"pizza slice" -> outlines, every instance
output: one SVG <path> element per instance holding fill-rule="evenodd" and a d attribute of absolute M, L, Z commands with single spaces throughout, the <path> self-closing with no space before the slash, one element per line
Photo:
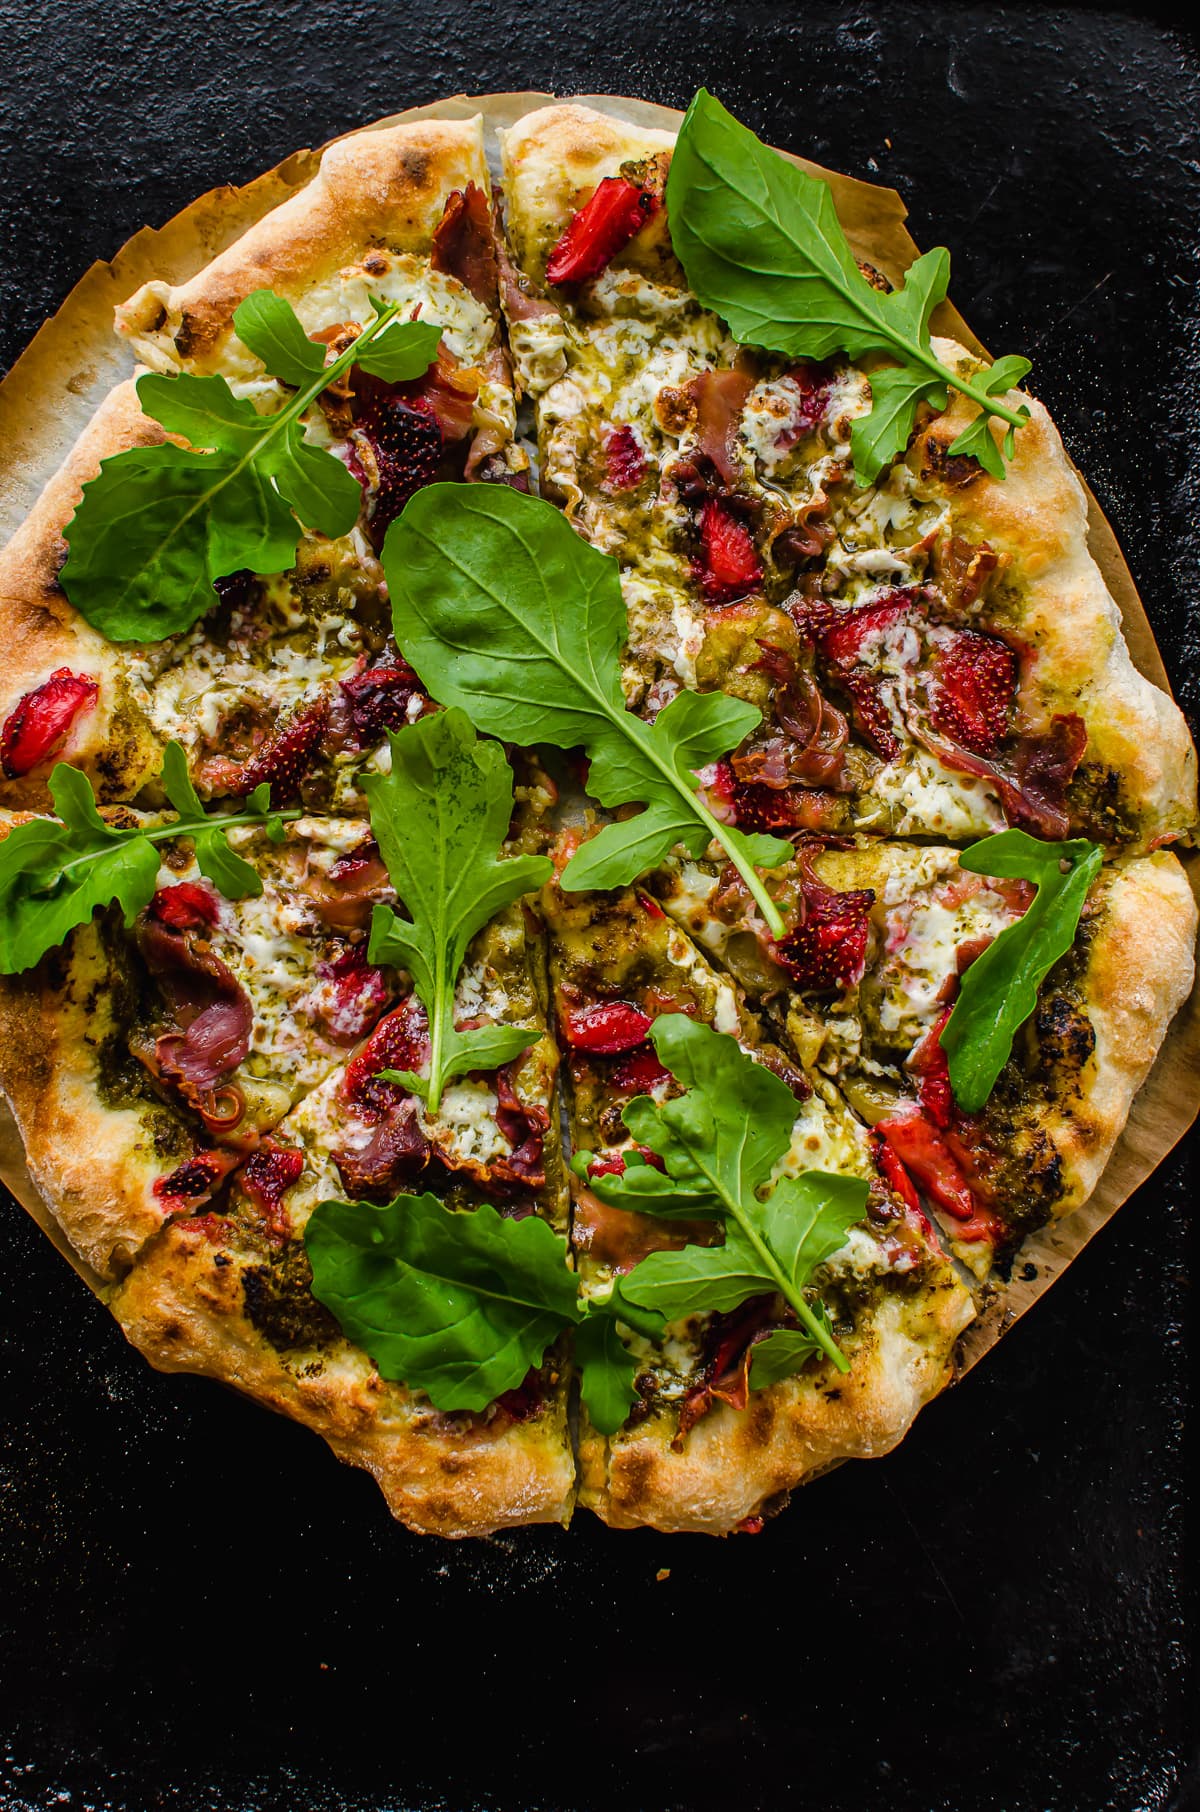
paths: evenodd
<path fill-rule="evenodd" d="M 442 477 L 524 483 L 525 456 L 513 441 L 514 399 L 499 327 L 496 269 L 480 120 L 401 125 L 353 135 L 327 149 L 313 178 L 183 286 L 148 283 L 118 311 L 117 327 L 153 374 L 114 390 L 4 555 L 3 593 L 15 623 L 0 672 L 0 799 L 40 807 L 52 761 L 62 756 L 91 776 L 102 800 L 153 798 L 164 744 L 179 740 L 202 797 L 242 798 L 269 780 L 278 805 L 298 798 L 322 812 L 362 812 L 358 777 L 376 764 L 385 735 L 430 707 L 391 639 L 377 553 L 387 528 L 415 488 Z M 262 419 L 271 444 L 240 475 L 212 477 L 213 460 L 244 454 Z M 204 486 L 209 542 L 196 548 L 189 487 Z M 230 542 L 272 557 L 265 571 L 231 565 Z"/>
<path fill-rule="evenodd" d="M 572 1243 L 585 1301 L 611 1307 L 633 1379 L 632 1406 L 623 1424 L 604 1433 L 589 1410 L 586 1379 L 579 1437 L 580 1500 L 614 1526 L 721 1532 L 757 1525 L 800 1481 L 843 1458 L 882 1454 L 899 1440 L 919 1408 L 950 1381 L 955 1339 L 973 1315 L 972 1305 L 915 1198 L 895 1190 L 874 1162 L 872 1142 L 825 1077 L 805 1074 L 740 1008 L 739 994 L 646 890 L 570 897 L 551 884 L 545 894 L 555 1021 L 567 1057 L 569 1137 L 576 1153 Z M 626 1123 L 633 1102 L 663 1108 L 686 1092 L 666 1066 L 660 1033 L 712 1027 L 702 1060 L 721 1063 L 721 1077 L 706 1090 L 695 1075 L 693 1132 L 727 1116 L 735 1142 L 752 1143 L 762 1117 L 783 1115 L 771 1182 L 799 1178 L 801 1187 L 858 1190 L 811 1273 L 818 1315 L 837 1360 L 805 1341 L 796 1313 L 777 1289 L 748 1285 L 720 1308 L 670 1313 L 656 1332 L 637 1309 L 617 1304 L 659 1254 L 732 1253 L 731 1233 L 682 1198 L 645 1213 L 604 1196 L 663 1167 L 659 1154 L 638 1144 Z M 775 1096 L 764 1105 L 745 1091 L 765 1071 Z M 784 1364 L 762 1379 L 755 1369 L 772 1362 L 782 1344 Z"/>
<path fill-rule="evenodd" d="M 964 396 L 922 422 L 869 484 L 855 477 L 854 436 L 873 406 L 871 363 L 799 361 L 738 344 L 687 288 L 661 201 L 673 140 L 574 105 L 529 114 L 504 136 L 507 225 L 516 270 L 502 288 L 519 377 L 536 398 L 541 486 L 595 545 L 619 558 L 630 623 L 624 685 L 630 705 L 652 718 L 680 688 L 727 690 L 760 706 L 762 727 L 706 778 L 716 805 L 745 829 L 974 837 L 1013 823 L 1047 838 L 1083 834 L 1112 847 L 1150 847 L 1183 834 L 1195 819 L 1195 755 L 1181 714 L 1131 663 L 1115 605 L 1088 550 L 1086 499 L 1045 408 L 1021 391 L 1002 399 L 1011 412 L 1029 410 L 1000 478 L 950 447 L 976 414 Z M 960 346 L 937 339 L 933 352 L 966 382 L 990 382 L 987 366 Z"/>
<path fill-rule="evenodd" d="M 932 1207 L 955 1255 L 982 1281 L 997 1262 L 1007 1269 L 1023 1238 L 1086 1201 L 1097 1182 L 1172 1018 L 1192 985 L 1197 912 L 1182 865 L 1167 851 L 1105 863 L 1091 883 L 1073 939 L 1041 979 L 984 1100 L 965 1110 L 956 1097 L 942 1037 L 971 966 L 1030 911 L 1036 888 L 1025 878 L 988 875 L 986 841 L 963 867 L 958 849 L 862 839 L 843 847 L 809 844 L 776 880 L 792 931 L 777 944 L 769 937 L 736 876 L 712 863 L 683 863 L 659 875 L 654 892 L 667 913 L 733 974 L 806 1074 L 828 1076 L 871 1133 L 877 1160 L 897 1190 Z M 1021 984 L 1014 967 L 977 1007 L 965 1004 L 982 1034 L 1003 1011 L 1005 996 Z"/>
<path fill-rule="evenodd" d="M 481 1202 L 499 1203 L 503 1217 L 537 1216 L 565 1228 L 566 1197 L 554 1092 L 556 1053 L 545 1033 L 521 1061 L 493 1078 L 465 1078 L 446 1094 L 440 1114 L 425 1114 L 415 1097 L 377 1077 L 378 1069 L 416 1055 L 419 1016 L 410 997 L 386 1016 L 343 1068 L 331 1074 L 246 1158 L 220 1201 L 175 1217 L 145 1249 L 112 1296 L 111 1307 L 129 1338 L 159 1370 L 196 1372 L 219 1379 L 316 1430 L 342 1459 L 374 1475 L 394 1515 L 416 1531 L 459 1537 L 531 1522 L 570 1520 L 576 1471 L 568 1426 L 569 1359 L 563 1342 L 553 1343 L 520 1381 L 478 1411 L 439 1411 L 426 1394 L 383 1376 L 361 1344 L 347 1338 L 334 1314 L 315 1297 L 305 1229 L 321 1201 L 362 1203 L 361 1222 L 385 1215 L 370 1204 L 395 1198 L 398 1215 L 452 1208 L 451 1223 L 469 1219 Z M 524 922 L 519 910 L 482 935 L 463 977 L 463 1005 L 478 1008 L 481 990 L 498 1012 L 543 1025 Z"/>

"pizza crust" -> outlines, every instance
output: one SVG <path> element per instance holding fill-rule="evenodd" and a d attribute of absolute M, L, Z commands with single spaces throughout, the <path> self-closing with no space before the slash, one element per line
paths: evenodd
<path fill-rule="evenodd" d="M 5 630 L 0 640 L 0 723 L 6 720 L 21 698 L 62 666 L 96 680 L 99 690 L 95 706 L 79 714 L 66 739 L 50 761 L 26 777 L 0 776 L 0 805 L 47 809 L 50 803 L 46 779 L 54 760 L 67 760 L 87 774 L 101 801 L 131 801 L 157 772 L 161 757 L 161 742 L 127 694 L 120 651 L 89 625 L 67 600 L 58 577 L 68 551 L 63 532 L 79 502 L 83 484 L 96 475 L 103 459 L 133 447 L 161 444 L 165 431 L 142 414 L 132 378 L 111 392 L 42 493 L 33 510 L 0 555 L 0 606 Z"/>
<path fill-rule="evenodd" d="M 919 1310 L 895 1297 L 886 1298 L 855 1341 L 850 1372 L 843 1376 L 826 1363 L 753 1395 L 743 1412 L 718 1401 L 688 1434 L 679 1453 L 671 1448 L 676 1419 L 669 1413 L 609 1442 L 588 1427 L 580 1438 L 580 1502 L 615 1528 L 649 1526 L 664 1532 L 730 1533 L 748 1517 L 781 1507 L 789 1491 L 844 1459 L 879 1457 L 900 1442 L 919 1410 L 952 1380 L 954 1343 L 974 1313 L 968 1292 L 947 1272 L 941 1284 L 921 1293 Z"/>
<path fill-rule="evenodd" d="M 1015 450 L 1003 482 L 981 473 L 959 488 L 942 478 L 948 446 L 979 412 L 970 400 L 955 392 L 949 409 L 929 423 L 910 445 L 906 460 L 917 497 L 945 499 L 948 532 L 975 544 L 985 541 L 1011 563 L 990 596 L 1003 603 L 1007 587 L 1015 589 L 1011 625 L 1016 641 L 1034 651 L 1036 659 L 1024 660 L 1016 704 L 1031 729 L 1044 728 L 1055 713 L 1078 713 L 1086 723 L 1089 738 L 1083 761 L 1099 764 L 1119 776 L 1120 804 L 1136 842 L 1151 847 L 1191 829 L 1196 819 L 1196 754 L 1184 718 L 1169 696 L 1136 671 L 1122 632 L 1120 613 L 1088 548 L 1086 496 L 1045 406 L 1021 390 L 1004 398 L 1011 407 L 1028 404 L 1032 419 L 1016 433 Z M 934 339 L 937 355 L 953 369 L 978 370 L 980 362 L 954 341 Z M 999 446 L 1006 425 L 994 419 L 990 430 Z"/>
<path fill-rule="evenodd" d="M 130 340 L 139 357 L 160 370 L 177 370 L 182 360 L 196 373 L 216 370 L 231 332 L 234 310 L 250 293 L 265 286 L 291 302 L 376 246 L 397 252 L 428 252 L 448 194 L 472 182 L 489 189 L 481 115 L 465 121 L 424 121 L 358 132 L 335 142 L 325 152 L 313 180 L 251 227 L 235 243 L 183 285 L 148 282 L 116 311 L 116 330 Z"/>
<path fill-rule="evenodd" d="M 364 1468 L 376 1479 L 394 1516 L 416 1532 L 459 1538 L 535 1522 L 568 1523 L 573 1505 L 575 1469 L 567 1427 L 565 1378 L 547 1409 L 530 1420 L 461 1432 L 402 1387 L 382 1381 L 364 1353 L 342 1342 L 329 1355 L 289 1368 L 245 1316 L 239 1264 L 217 1264 L 222 1251 L 201 1232 L 173 1224 L 148 1251 L 113 1296 L 109 1306 L 129 1339 L 159 1371 L 197 1373 L 217 1379 L 321 1434 L 342 1461 Z"/>

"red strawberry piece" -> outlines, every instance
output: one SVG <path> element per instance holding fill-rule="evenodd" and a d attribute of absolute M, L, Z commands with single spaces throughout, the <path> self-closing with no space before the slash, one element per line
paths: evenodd
<path fill-rule="evenodd" d="M 904 620 L 913 612 L 916 601 L 913 593 L 895 589 L 876 601 L 837 615 L 819 637 L 822 649 L 828 659 L 839 667 L 850 666 L 861 658 L 863 646 L 869 636 L 889 630 Z"/>
<path fill-rule="evenodd" d="M 564 1036 L 569 1046 L 598 1054 L 615 1054 L 628 1051 L 645 1042 L 652 1023 L 648 1016 L 628 1002 L 613 1001 L 597 1003 L 591 1006 L 570 1011 L 565 1015 Z"/>
<path fill-rule="evenodd" d="M 551 253 L 547 264 L 546 279 L 550 284 L 582 283 L 598 276 L 658 210 L 661 200 L 653 193 L 619 177 L 608 177 L 601 181 L 585 205 L 577 211 Z"/>
<path fill-rule="evenodd" d="M 309 773 L 319 745 L 329 724 L 330 706 L 328 696 L 323 694 L 302 704 L 284 721 L 261 749 L 242 768 L 236 782 L 229 789 L 232 796 L 243 797 L 264 781 L 270 783 L 272 804 L 278 806 L 296 797 L 301 782 Z"/>
<path fill-rule="evenodd" d="M 700 523 L 701 539 L 700 582 L 706 602 L 712 605 L 724 604 L 744 596 L 756 587 L 762 576 L 762 569 L 749 528 L 718 499 L 710 497 L 703 506 Z"/>
<path fill-rule="evenodd" d="M 151 902 L 150 911 L 161 923 L 175 930 L 199 929 L 217 923 L 219 904 L 216 896 L 209 887 L 196 883 L 182 882 L 157 890 Z"/>
<path fill-rule="evenodd" d="M 917 1108 L 876 1124 L 875 1133 L 887 1142 L 899 1160 L 930 1198 L 957 1221 L 968 1222 L 976 1215 L 979 1205 L 962 1170 L 931 1119 Z"/>
<path fill-rule="evenodd" d="M 378 486 L 368 520 L 368 531 L 376 549 L 380 548 L 387 530 L 414 492 L 437 479 L 442 463 L 445 439 L 432 400 L 419 396 L 409 400 L 396 391 L 375 387 L 359 429 L 369 443 L 378 475 Z M 360 464 L 354 461 L 360 481 L 365 477 Z"/>
<path fill-rule="evenodd" d="M 604 447 L 606 466 L 605 490 L 612 491 L 632 490 L 639 485 L 645 473 L 646 463 L 643 451 L 631 427 L 622 424 L 608 435 Z"/>
<path fill-rule="evenodd" d="M 380 1080 L 378 1072 L 387 1069 L 419 1071 L 429 1056 L 429 1036 L 425 1010 L 415 995 L 411 995 L 378 1023 L 365 1044 L 348 1064 L 343 1084 L 343 1095 L 371 1115 L 381 1115 L 405 1098 L 405 1091 L 398 1085 Z"/>
<path fill-rule="evenodd" d="M 533 1368 L 519 1386 L 502 1393 L 495 1400 L 495 1407 L 515 1422 L 525 1422 L 537 1415 L 545 1403 L 545 1384 L 541 1373 Z"/>
<path fill-rule="evenodd" d="M 352 1044 L 364 1037 L 377 1020 L 388 1002 L 389 990 L 383 972 L 367 961 L 367 940 L 348 946 L 332 961 L 318 963 L 316 971 L 319 978 L 330 983 L 329 999 L 321 1004 L 318 1014 L 331 1040 L 339 1044 Z"/>
<path fill-rule="evenodd" d="M 931 717 L 936 728 L 960 745 L 980 755 L 991 755 L 1005 739 L 1016 680 L 1016 660 L 1011 650 L 994 638 L 970 629 L 957 631 L 947 643 L 937 648 L 933 664 Z"/>
<path fill-rule="evenodd" d="M 329 878 L 335 881 L 343 882 L 358 878 L 366 871 L 381 865 L 381 858 L 377 842 L 372 838 L 368 838 L 334 861 L 329 870 Z"/>
<path fill-rule="evenodd" d="M 614 1067 L 610 1081 L 613 1088 L 630 1095 L 650 1093 L 659 1084 L 670 1079 L 670 1073 L 662 1064 L 651 1046 L 647 1044 L 624 1055 Z"/>
<path fill-rule="evenodd" d="M 827 367 L 805 362 L 791 369 L 787 375 L 800 391 L 800 405 L 794 424 L 789 433 L 793 438 L 803 432 L 810 432 L 821 423 L 827 411 L 832 384 L 831 377 Z"/>
<path fill-rule="evenodd" d="M 94 704 L 99 690 L 97 682 L 88 676 L 75 674 L 64 667 L 57 670 L 40 686 L 23 696 L 5 722 L 0 733 L 0 761 L 7 776 L 14 778 L 26 775 L 49 758 L 63 743 L 78 714 Z"/>
<path fill-rule="evenodd" d="M 893 761 L 902 746 L 894 728 L 891 715 L 884 701 L 878 677 L 865 667 L 857 667 L 840 675 L 840 680 L 852 702 L 854 724 L 869 746 L 886 762 Z"/>
<path fill-rule="evenodd" d="M 360 746 L 365 746 L 379 739 L 385 730 L 398 730 L 409 722 L 409 704 L 415 695 L 424 700 L 426 696 L 416 673 L 403 660 L 397 659 L 387 665 L 367 669 L 338 683 L 345 701 L 351 728 Z"/>
<path fill-rule="evenodd" d="M 588 1178 L 610 1175 L 624 1175 L 627 1167 L 625 1154 L 617 1150 L 595 1158 L 588 1164 Z M 665 1166 L 662 1157 L 645 1146 L 637 1144 L 633 1148 L 648 1166 L 665 1173 Z"/>
<path fill-rule="evenodd" d="M 175 1213 L 185 1206 L 197 1206 L 209 1200 L 223 1181 L 241 1160 L 237 1153 L 212 1150 L 196 1153 L 168 1175 L 156 1179 L 152 1186 L 153 1193 L 162 1205 L 164 1213 Z"/>
<path fill-rule="evenodd" d="M 272 1140 L 268 1140 L 247 1159 L 242 1172 L 242 1181 L 248 1196 L 265 1217 L 270 1234 L 281 1241 L 289 1238 L 292 1230 L 290 1219 L 283 1204 L 283 1198 L 288 1189 L 297 1182 L 304 1168 L 304 1156 L 299 1150 L 278 1145 Z"/>
<path fill-rule="evenodd" d="M 863 977 L 869 930 L 868 916 L 875 899 L 871 890 L 841 892 L 808 884 L 804 885 L 805 915 L 802 923 L 771 948 L 774 958 L 798 986 L 809 989 L 832 989 L 853 986 Z"/>
<path fill-rule="evenodd" d="M 911 1211 L 921 1214 L 919 1199 L 911 1179 L 891 1146 L 884 1139 L 876 1140 L 876 1159 L 880 1173 L 894 1194 L 898 1196 Z"/>

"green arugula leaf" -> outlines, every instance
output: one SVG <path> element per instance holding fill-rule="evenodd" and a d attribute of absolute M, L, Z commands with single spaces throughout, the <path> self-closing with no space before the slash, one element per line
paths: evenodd
<path fill-rule="evenodd" d="M 512 817 L 512 774 L 499 744 L 478 742 L 464 712 L 455 709 L 429 715 L 389 736 L 391 770 L 364 780 L 373 830 L 391 879 L 409 918 L 379 903 L 373 911 L 369 960 L 407 968 L 428 1016 L 430 1036 L 429 1075 L 391 1071 L 388 1078 L 427 1098 L 432 1111 L 438 1108 L 446 1081 L 471 1069 L 495 1067 L 520 1054 L 539 1037 L 536 1028 L 495 1027 L 459 1032 L 453 1021 L 455 982 L 471 939 L 500 910 L 550 877 L 553 865 L 543 856 L 497 859 Z"/>
<path fill-rule="evenodd" d="M 1010 1054 L 1015 1033 L 1036 1008 L 1039 987 L 1055 962 L 1071 948 L 1088 892 L 1103 864 L 1103 849 L 1085 839 L 1046 843 L 1014 828 L 976 842 L 959 856 L 960 867 L 987 876 L 1024 879 L 1037 885 L 1034 900 L 1020 919 L 1004 929 L 965 972 L 951 1015 L 938 1040 L 948 1056 L 950 1082 L 957 1104 L 967 1114 L 981 1110 Z"/>
<path fill-rule="evenodd" d="M 844 1243 L 847 1231 L 865 1212 L 869 1186 L 861 1179 L 811 1171 L 782 1179 L 765 1201 L 760 1198 L 774 1168 L 789 1147 L 796 1105 L 787 1085 L 740 1050 L 737 1041 L 683 1015 L 669 1013 L 656 1019 L 649 1034 L 662 1063 L 689 1092 L 662 1105 L 643 1095 L 626 1104 L 622 1116 L 633 1138 L 663 1159 L 664 1172 L 626 1155 L 625 1175 L 592 1177 L 588 1185 L 602 1200 L 617 1207 L 673 1216 L 721 1218 L 726 1224 L 725 1244 L 715 1247 L 688 1246 L 681 1251 L 653 1253 L 621 1280 L 621 1295 L 631 1303 L 672 1319 L 709 1310 L 729 1311 L 754 1294 L 781 1291 L 815 1345 L 844 1372 L 849 1366 L 833 1339 L 827 1318 L 811 1305 L 803 1292 L 813 1271 Z M 591 1153 L 578 1153 L 573 1164 L 585 1177 Z"/>
<path fill-rule="evenodd" d="M 434 484 L 418 492 L 388 532 L 383 551 L 398 644 L 428 687 L 443 703 L 463 708 L 482 732 L 521 744 L 548 743 L 561 748 L 585 747 L 591 758 L 588 790 L 605 807 L 643 803 L 643 813 L 607 826 L 572 857 L 561 878 L 567 890 L 622 887 L 661 860 L 677 842 L 697 857 L 716 839 L 741 874 L 776 937 L 784 924 L 754 866 L 779 864 L 793 852 L 782 839 L 750 837 L 716 820 L 700 796 L 694 771 L 741 741 L 761 719 L 756 707 L 720 694 L 680 693 L 651 725 L 626 710 L 620 686 L 619 654 L 628 628 L 616 560 L 588 546 L 553 506 L 505 487 Z"/>
<path fill-rule="evenodd" d="M 611 1435 L 621 1427 L 638 1397 L 634 1383 L 639 1367 L 638 1362 L 621 1340 L 613 1315 L 602 1309 L 590 1309 L 575 1333 L 575 1361 L 581 1373 L 581 1398 L 592 1422 L 602 1434 Z"/>
<path fill-rule="evenodd" d="M 182 748 L 171 742 L 164 753 L 163 786 L 179 817 L 128 828 L 113 828 L 99 815 L 90 784 L 81 772 L 59 762 L 48 782 L 57 817 L 36 818 L 15 826 L 0 845 L 0 974 L 16 974 L 33 967 L 47 951 L 61 944 L 72 930 L 90 920 L 96 908 L 119 903 L 129 925 L 155 893 L 159 866 L 155 845 L 185 836 L 193 839 L 198 866 L 229 899 L 263 892 L 256 870 L 228 847 L 225 832 L 240 825 L 263 826 L 269 834 L 282 835 L 283 820 L 299 818 L 302 808 L 271 811 L 265 789 L 257 789 L 242 811 L 232 814 L 206 814 L 190 783 Z"/>
<path fill-rule="evenodd" d="M 142 374 L 137 391 L 144 412 L 191 444 L 133 448 L 103 461 L 65 531 L 70 553 L 59 577 L 67 596 L 88 622 L 112 641 L 150 641 L 183 632 L 214 605 L 213 580 L 240 569 L 273 574 L 292 566 L 302 525 L 332 537 L 348 533 L 361 511 L 361 486 L 331 452 L 305 441 L 301 419 L 322 391 L 354 363 L 383 375 L 419 376 L 436 354 L 439 330 L 429 324 L 397 321 L 399 303 L 380 309 L 351 346 L 326 367 L 323 348 L 309 342 L 289 303 L 263 289 L 248 297 L 234 313 L 234 329 L 275 378 L 301 387 L 280 410 L 262 416 L 220 376 Z"/>
<path fill-rule="evenodd" d="M 776 1329 L 752 1346 L 749 1383 L 752 1390 L 766 1388 L 796 1373 L 821 1347 L 805 1330 Z M 819 1303 L 814 1306 L 814 1313 L 825 1314 L 824 1305 Z"/>
<path fill-rule="evenodd" d="M 431 1195 L 401 1196 L 386 1207 L 331 1201 L 319 1203 L 305 1226 L 304 1237 L 313 1272 L 313 1293 L 334 1315 L 348 1338 L 365 1349 L 383 1377 L 425 1392 L 440 1411 L 478 1411 L 521 1382 L 563 1328 L 581 1319 L 574 1274 L 567 1267 L 567 1241 L 534 1215 L 512 1220 L 486 1204 L 471 1212 L 452 1212 Z"/>
<path fill-rule="evenodd" d="M 881 353 L 898 362 L 894 371 L 871 374 L 874 408 L 851 432 L 858 483 L 871 484 L 907 442 L 920 401 L 944 408 L 948 385 L 980 404 L 984 435 L 988 416 L 997 415 L 1015 430 L 1029 417 L 1026 406 L 1013 411 L 995 397 L 1011 386 L 1013 361 L 1001 361 L 982 383 L 964 380 L 937 359 L 931 346 L 930 318 L 948 289 L 949 254 L 938 247 L 913 262 L 900 291 L 878 292 L 863 276 L 839 221 L 830 188 L 767 147 L 703 88 L 688 107 L 673 156 L 666 192 L 673 244 L 697 299 L 725 320 L 736 339 L 796 358 L 823 359 L 840 350 L 853 359 Z M 986 469 L 1003 478 L 1003 465 L 997 453 Z"/>

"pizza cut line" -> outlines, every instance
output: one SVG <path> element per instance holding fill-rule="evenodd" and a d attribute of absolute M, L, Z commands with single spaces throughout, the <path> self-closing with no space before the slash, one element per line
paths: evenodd
<path fill-rule="evenodd" d="M 158 1367 L 215 1376 L 309 1426 L 375 1479 L 409 1528 L 456 1537 L 593 1510 L 612 1526 L 719 1532 L 759 1528 L 796 1486 L 844 1459 L 885 1453 L 953 1376 L 957 1338 L 1003 1285 L 1024 1239 L 1088 1199 L 1191 979 L 1197 910 L 1173 844 L 1195 823 L 1195 755 L 1176 707 L 1135 670 L 1086 538 L 1085 497 L 1045 409 L 981 358 L 924 330 L 906 425 L 887 443 L 877 413 L 901 381 L 860 339 L 795 355 L 770 321 L 791 306 L 702 261 L 703 169 L 721 171 L 702 95 L 676 138 L 576 104 L 540 108 L 500 135 L 500 182 L 493 192 L 481 118 L 373 128 L 329 147 L 314 178 L 185 284 L 148 283 L 116 311 L 141 373 L 110 395 L 2 557 L 9 632 L 0 655 L 0 1071 L 39 1191 L 132 1342 Z M 864 318 L 900 293 L 823 233 Z M 699 293 L 721 280 L 764 320 L 739 338 Z"/>

